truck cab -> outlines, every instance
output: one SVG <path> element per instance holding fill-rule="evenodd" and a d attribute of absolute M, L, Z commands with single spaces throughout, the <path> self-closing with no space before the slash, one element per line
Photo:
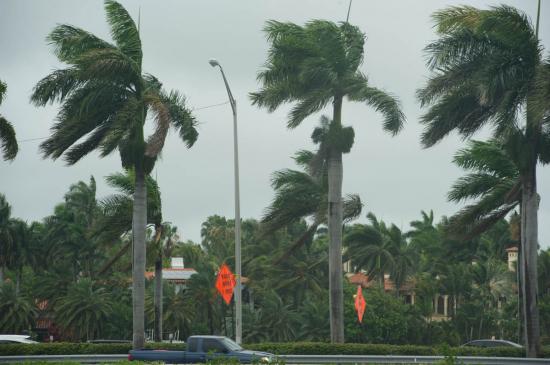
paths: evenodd
<path fill-rule="evenodd" d="M 181 364 L 188 363 L 202 363 L 212 359 L 223 357 L 236 360 L 241 363 L 251 363 L 256 362 L 267 363 L 272 362 L 275 358 L 273 354 L 262 352 L 246 350 L 229 338 L 222 336 L 199 335 L 201 336 L 190 336 L 187 341 L 187 347 L 186 351 L 141 350 L 132 350 L 129 354 L 129 360 L 156 361 L 162 361 L 168 363 L 177 363 Z"/>

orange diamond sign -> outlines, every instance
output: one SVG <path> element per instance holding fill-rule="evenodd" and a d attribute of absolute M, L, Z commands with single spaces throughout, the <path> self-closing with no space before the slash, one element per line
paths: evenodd
<path fill-rule="evenodd" d="M 221 264 L 217 277 L 216 284 L 216 288 L 221 295 L 225 302 L 229 305 L 231 301 L 233 294 L 234 287 L 236 286 L 236 281 L 233 274 L 230 269 L 226 264 Z"/>
<path fill-rule="evenodd" d="M 355 296 L 355 308 L 357 312 L 359 322 L 362 323 L 362 319 L 365 311 L 366 306 L 366 302 L 363 296 L 361 286 L 359 285 L 357 289 L 357 292 Z"/>

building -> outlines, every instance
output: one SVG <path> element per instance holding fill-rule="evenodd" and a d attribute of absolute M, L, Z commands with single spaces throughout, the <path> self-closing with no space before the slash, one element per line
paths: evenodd
<path fill-rule="evenodd" d="M 187 287 L 187 283 L 191 276 L 197 273 L 196 269 L 190 268 L 184 268 L 184 261 L 182 257 L 172 257 L 171 260 L 171 264 L 170 268 L 162 268 L 162 275 L 163 279 L 175 286 L 176 294 Z M 155 271 L 147 271 L 145 274 L 146 279 L 150 280 L 155 277 Z"/>

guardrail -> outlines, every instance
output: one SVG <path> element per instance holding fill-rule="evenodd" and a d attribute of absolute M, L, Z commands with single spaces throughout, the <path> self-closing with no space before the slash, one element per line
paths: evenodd
<path fill-rule="evenodd" d="M 390 355 L 279 355 L 288 365 L 303 364 L 412 364 L 432 364 L 442 360 L 444 356 L 412 356 Z M 121 361 L 127 359 L 127 355 L 123 354 L 116 354 L 110 355 L 106 354 L 88 355 L 37 355 L 15 356 L 0 356 L 0 363 L 15 363 L 29 361 L 73 361 L 88 364 Z M 550 364 L 550 359 L 517 358 L 497 357 L 481 357 L 461 356 L 456 358 L 464 364 L 491 365 L 535 365 Z"/>
<path fill-rule="evenodd" d="M 287 364 L 355 364 L 416 364 L 430 364 L 437 363 L 445 358 L 442 356 L 413 356 L 391 355 L 283 355 L 279 357 L 284 359 Z M 464 364 L 493 365 L 509 365 L 513 364 L 524 365 L 535 365 L 550 364 L 550 359 L 515 358 L 495 357 L 479 357 L 461 356 L 456 358 Z"/>

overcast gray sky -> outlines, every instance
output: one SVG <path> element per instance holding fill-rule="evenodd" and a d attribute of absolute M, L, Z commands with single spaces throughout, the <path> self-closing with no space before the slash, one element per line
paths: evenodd
<path fill-rule="evenodd" d="M 121 1 L 136 20 L 141 8 L 141 35 L 144 53 L 144 70 L 157 76 L 168 89 L 178 89 L 187 96 L 189 105 L 196 108 L 224 102 L 227 98 L 220 74 L 208 65 L 208 58 L 217 58 L 223 65 L 239 107 L 239 123 L 241 182 L 241 213 L 244 218 L 258 218 L 273 196 L 269 181 L 273 171 L 294 166 L 291 157 L 296 150 L 313 147 L 309 137 L 320 115 L 310 117 L 296 130 L 286 130 L 287 106 L 271 114 L 250 105 L 247 93 L 258 89 L 255 77 L 266 56 L 267 45 L 262 29 L 266 20 L 292 21 L 301 24 L 311 19 L 345 20 L 348 0 L 322 1 L 318 0 L 160 1 Z M 351 154 L 344 156 L 344 193 L 358 193 L 366 205 L 360 222 L 368 211 L 407 230 L 409 221 L 420 218 L 420 211 L 433 209 L 437 217 L 454 214 L 461 206 L 446 201 L 446 194 L 452 182 L 463 173 L 451 163 L 453 155 L 464 143 L 454 135 L 427 151 L 420 148 L 419 139 L 422 128 L 418 122 L 421 111 L 413 93 L 428 77 L 422 48 L 435 37 L 430 16 L 434 11 L 450 5 L 466 4 L 483 7 L 502 3 L 498 1 L 441 1 L 355 0 L 352 5 L 350 22 L 359 26 L 367 35 L 365 63 L 362 67 L 373 85 L 390 91 L 400 98 L 407 120 L 404 130 L 394 138 L 382 132 L 380 116 L 364 105 L 344 103 L 343 120 L 355 128 L 356 141 Z M 0 113 L 14 124 L 19 141 L 48 136 L 58 105 L 38 109 L 28 103 L 29 96 L 35 83 L 56 68 L 61 67 L 44 39 L 57 23 L 69 23 L 109 39 L 102 2 L 87 0 L 0 0 L 0 78 L 9 84 L 7 98 L 0 108 Z M 207 216 L 215 214 L 233 217 L 233 175 L 231 110 L 229 104 L 196 111 L 200 136 L 194 147 L 188 151 L 172 132 L 154 172 L 161 186 L 165 219 L 177 225 L 183 239 L 200 240 L 200 226 Z M 104 176 L 121 170 L 118 154 L 102 159 L 93 153 L 75 166 L 66 167 L 63 161 L 43 160 L 38 152 L 39 141 L 20 142 L 20 152 L 13 163 L 0 161 L 0 190 L 13 206 L 13 215 L 29 221 L 41 219 L 51 213 L 71 184 L 95 175 L 100 198 L 112 192 L 104 185 Z M 542 196 L 539 216 L 540 242 L 543 247 L 550 246 L 550 168 L 540 168 L 539 173 L 539 191 Z M 550 50 L 550 0 L 542 0 L 540 35 L 546 48 Z M 535 19 L 536 0 L 502 1 L 520 8 Z"/>

